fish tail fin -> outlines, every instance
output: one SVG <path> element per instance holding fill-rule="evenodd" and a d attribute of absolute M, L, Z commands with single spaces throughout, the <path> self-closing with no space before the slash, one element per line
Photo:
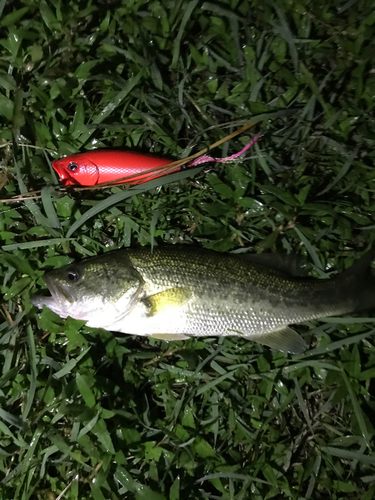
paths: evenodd
<path fill-rule="evenodd" d="M 370 264 L 375 260 L 375 249 L 371 249 L 366 253 L 349 268 L 340 274 L 337 278 L 340 283 L 340 287 L 347 292 L 352 299 L 353 303 L 353 310 L 350 312 L 356 312 L 375 309 L 375 273 Z"/>

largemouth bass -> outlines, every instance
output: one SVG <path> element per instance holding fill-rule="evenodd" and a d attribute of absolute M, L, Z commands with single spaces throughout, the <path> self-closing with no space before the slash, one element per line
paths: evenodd
<path fill-rule="evenodd" d="M 268 265 L 264 266 L 258 256 L 254 259 L 246 255 L 225 254 L 196 248 L 172 247 L 143 248 L 119 250 L 68 265 L 45 274 L 44 280 L 52 296 L 31 296 L 32 303 L 39 308 L 46 306 L 63 318 L 70 317 L 87 321 L 88 326 L 131 334 L 174 340 L 186 339 L 190 336 L 216 336 L 239 335 L 285 352 L 302 353 L 307 346 L 302 338 L 287 325 L 329 316 L 346 314 L 375 307 L 375 280 L 370 265 L 375 256 L 375 252 L 371 250 L 346 271 L 330 279 L 295 278 L 279 270 L 279 265 L 271 267 L 268 254 Z"/>

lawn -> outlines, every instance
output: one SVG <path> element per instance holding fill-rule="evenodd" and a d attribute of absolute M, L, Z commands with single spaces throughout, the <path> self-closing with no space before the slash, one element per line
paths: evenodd
<path fill-rule="evenodd" d="M 87 257 L 128 246 L 188 243 L 218 251 L 298 253 L 309 261 L 311 277 L 329 277 L 349 266 L 375 243 L 375 10 L 373 1 L 239 0 L 206 1 L 188 0 L 21 0 L 13 2 L 0 1 L 0 265 L 1 269 L 0 404 L 0 498 L 6 500 L 180 500 L 350 499 L 370 500 L 375 497 L 374 423 L 375 419 L 375 318 L 369 313 L 306 323 L 295 327 L 310 346 L 301 356 L 291 356 L 236 337 L 214 337 L 167 342 L 89 328 L 81 321 L 63 320 L 45 308 L 39 314 L 29 296 L 42 288 L 44 271 Z M 94 148 L 124 148 L 178 159 L 188 157 L 253 120 L 259 124 L 211 152 L 220 158 L 238 152 L 259 132 L 262 137 L 240 160 L 225 164 L 209 164 L 133 187 L 119 186 L 98 190 L 62 192 L 51 162 L 55 158 Z M 31 198 L 9 201 L 27 191 L 42 191 Z"/>

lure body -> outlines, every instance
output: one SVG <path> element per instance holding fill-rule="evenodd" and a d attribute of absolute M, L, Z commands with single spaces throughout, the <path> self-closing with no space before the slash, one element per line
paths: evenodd
<path fill-rule="evenodd" d="M 93 186 L 99 184 L 116 181 L 121 178 L 131 176 L 131 183 L 140 183 L 153 180 L 166 174 L 158 172 L 144 174 L 151 169 L 171 163 L 171 160 L 164 158 L 132 152 L 114 150 L 108 151 L 103 151 L 95 150 L 79 154 L 71 155 L 61 159 L 53 161 L 52 166 L 58 174 L 62 183 L 66 186 L 73 185 Z M 180 170 L 179 166 L 171 172 L 176 172 Z"/>
<path fill-rule="evenodd" d="M 140 184 L 179 171 L 181 166 L 171 167 L 166 170 L 160 168 L 173 162 L 169 159 L 133 152 L 114 150 L 100 151 L 102 150 L 94 150 L 78 154 L 68 156 L 61 159 L 52 161 L 52 165 L 58 174 L 63 185 L 67 186 L 72 185 L 91 186 L 108 183 L 121 184 L 119 183 Z M 192 167 L 209 162 L 213 162 L 224 163 L 235 160 L 250 148 L 257 140 L 258 140 L 259 134 L 239 152 L 224 158 L 215 158 L 208 156 L 201 156 L 188 163 L 187 167 Z"/>

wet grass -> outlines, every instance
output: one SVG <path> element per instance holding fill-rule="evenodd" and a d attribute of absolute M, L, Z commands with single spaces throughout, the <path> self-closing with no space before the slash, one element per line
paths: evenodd
<path fill-rule="evenodd" d="M 375 355 L 373 317 L 345 317 L 297 326 L 311 346 L 304 355 L 293 358 L 235 337 L 199 339 L 167 343 L 87 328 L 80 321 L 62 320 L 46 309 L 39 315 L 28 299 L 41 285 L 44 270 L 123 246 L 186 242 L 221 251 L 293 251 L 305 256 L 312 265 L 312 275 L 320 277 L 346 268 L 374 243 L 375 141 L 375 15 L 371 2 L 273 2 L 124 1 L 26 1 L 0 3 L 0 110 L 1 198 L 41 188 L 41 199 L 0 204 L 1 273 L 0 402 L 0 490 L 4 499 L 168 499 L 372 499 L 375 494 L 374 411 Z M 61 195 L 50 163 L 53 158 L 95 147 L 125 147 L 179 159 L 213 143 L 261 114 L 260 126 L 224 145 L 216 155 L 234 154 L 259 131 L 263 137 L 242 161 L 178 174 L 141 186 Z"/>

